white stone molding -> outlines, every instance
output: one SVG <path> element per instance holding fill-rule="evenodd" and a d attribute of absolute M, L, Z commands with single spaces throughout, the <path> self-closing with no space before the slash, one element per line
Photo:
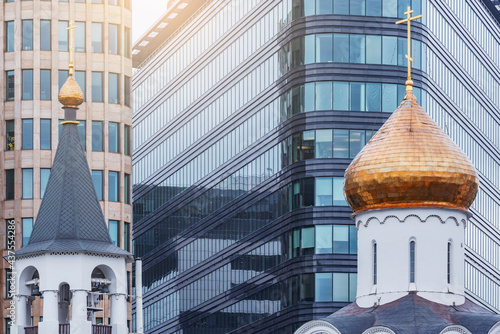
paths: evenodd
<path fill-rule="evenodd" d="M 500 321 L 498 322 L 489 330 L 488 334 L 500 334 Z"/>
<path fill-rule="evenodd" d="M 362 225 L 367 227 L 372 220 L 377 220 L 380 224 L 384 224 L 390 219 L 395 219 L 401 223 L 404 223 L 408 218 L 412 217 L 417 218 L 420 222 L 425 223 L 431 218 L 437 218 L 441 224 L 445 224 L 449 220 L 453 220 L 458 227 L 461 221 L 465 229 L 467 220 L 463 219 L 459 222 L 457 218 L 450 215 L 445 219 L 438 215 L 434 214 L 430 214 L 424 219 L 420 216 L 416 214 L 410 214 L 401 219 L 395 215 L 390 215 L 386 216 L 383 220 L 380 220 L 379 217 L 373 216 L 368 218 L 364 224 L 362 220 L 357 220 L 356 224 L 357 230 Z"/>
<path fill-rule="evenodd" d="M 377 326 L 369 328 L 362 333 L 363 334 L 396 334 L 396 333 L 387 327 L 383 326 Z"/>
<path fill-rule="evenodd" d="M 325 321 L 321 320 L 313 320 L 306 323 L 299 328 L 294 334 L 342 334 L 336 327 Z"/>
<path fill-rule="evenodd" d="M 473 334 L 468 329 L 462 326 L 458 325 L 450 325 L 452 326 L 448 326 L 439 333 L 442 334 L 446 334 L 444 333 L 451 334 Z"/>

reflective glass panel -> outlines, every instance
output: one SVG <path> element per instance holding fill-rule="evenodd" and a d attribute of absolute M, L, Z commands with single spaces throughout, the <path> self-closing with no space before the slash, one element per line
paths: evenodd
<path fill-rule="evenodd" d="M 113 24 L 109 24 L 109 38 L 108 42 L 109 46 L 109 53 L 112 54 L 118 54 L 118 46 L 119 48 L 118 41 L 118 25 Z"/>
<path fill-rule="evenodd" d="M 92 173 L 92 178 L 97 197 L 99 201 L 103 200 L 103 171 L 101 170 L 93 170 Z"/>
<path fill-rule="evenodd" d="M 369 64 L 381 64 L 382 55 L 381 54 L 382 40 L 381 36 L 366 35 L 366 63 Z"/>
<path fill-rule="evenodd" d="M 350 0 L 350 15 L 365 15 L 365 0 Z"/>
<path fill-rule="evenodd" d="M 315 302 L 325 302 L 332 301 L 333 292 L 332 287 L 333 287 L 332 280 L 333 280 L 332 273 L 315 273 Z"/>
<path fill-rule="evenodd" d="M 14 28 L 14 21 L 10 21 L 6 22 L 6 51 L 14 51 L 14 47 L 15 45 L 14 41 L 15 37 Z"/>
<path fill-rule="evenodd" d="M 102 53 L 103 52 L 102 41 L 102 23 L 94 23 L 96 22 L 92 23 L 92 52 Z"/>
<path fill-rule="evenodd" d="M 333 12 L 333 0 L 316 0 L 316 14 L 319 15 L 332 14 Z"/>
<path fill-rule="evenodd" d="M 25 199 L 32 199 L 33 197 L 33 169 L 22 169 L 22 198 Z"/>
<path fill-rule="evenodd" d="M 303 134 L 302 143 L 302 159 L 306 160 L 307 159 L 314 159 L 315 157 L 315 132 L 316 131 L 313 130 L 309 131 L 305 131 L 301 134 Z"/>
<path fill-rule="evenodd" d="M 381 95 L 381 91 L 382 87 L 380 83 L 367 83 L 366 86 L 366 110 L 372 112 L 380 112 L 382 107 Z"/>
<path fill-rule="evenodd" d="M 6 100 L 9 101 L 13 101 L 15 96 L 15 78 L 14 71 L 7 71 L 6 74 Z"/>
<path fill-rule="evenodd" d="M 353 63 L 365 63 L 365 36 L 363 35 L 357 35 L 351 34 L 350 37 L 350 62 Z"/>
<path fill-rule="evenodd" d="M 349 15 L 349 0 L 335 0 L 334 3 L 334 14 L 341 15 Z"/>
<path fill-rule="evenodd" d="M 109 103 L 119 103 L 119 80 L 118 82 L 119 77 L 118 74 L 114 73 L 109 73 L 109 80 L 108 85 L 109 83 L 108 91 Z"/>
<path fill-rule="evenodd" d="M 68 70 L 59 70 L 58 73 L 58 79 L 59 91 L 60 91 L 62 86 L 63 86 L 66 81 L 68 77 Z"/>
<path fill-rule="evenodd" d="M 397 17 L 398 3 L 398 0 L 383 0 L 383 16 L 388 17 Z"/>
<path fill-rule="evenodd" d="M 92 72 L 92 101 L 95 102 L 103 102 L 103 73 L 101 72 Z"/>
<path fill-rule="evenodd" d="M 333 180 L 333 189 L 334 196 L 333 201 L 333 205 L 338 206 L 346 206 L 348 205 L 346 200 L 345 199 L 344 195 L 343 186 L 344 181 L 343 177 L 334 177 Z"/>
<path fill-rule="evenodd" d="M 316 158 L 332 158 L 333 156 L 333 145 L 332 130 L 316 130 L 316 148 L 315 155 L 316 153 Z"/>
<path fill-rule="evenodd" d="M 33 98 L 33 70 L 22 70 L 22 99 L 25 100 L 32 100 Z"/>
<path fill-rule="evenodd" d="M 334 37 L 334 62 L 348 63 L 349 61 L 349 35 L 347 34 L 335 34 Z"/>
<path fill-rule="evenodd" d="M 315 110 L 315 83 L 308 83 L 304 85 L 304 93 L 303 97 L 304 111 L 307 112 Z"/>
<path fill-rule="evenodd" d="M 75 79 L 77 82 L 82 91 L 84 98 L 84 102 L 86 98 L 86 80 L 85 71 L 75 71 L 74 76 L 75 74 Z"/>
<path fill-rule="evenodd" d="M 382 39 L 383 52 L 382 53 L 382 60 L 383 64 L 390 65 L 397 65 L 397 37 L 387 36 L 383 36 Z"/>
<path fill-rule="evenodd" d="M 114 171 L 109 171 L 108 176 L 108 188 L 109 186 L 108 193 L 108 200 L 111 201 L 119 201 L 119 183 L 118 176 L 119 178 L 119 173 Z"/>
<path fill-rule="evenodd" d="M 108 137 L 109 135 L 109 144 L 108 148 L 109 152 L 111 152 L 118 153 L 119 147 L 119 123 L 109 122 L 109 129 L 108 127 L 109 132 Z"/>
<path fill-rule="evenodd" d="M 348 254 L 349 252 L 349 226 L 347 225 L 334 225 L 333 228 L 333 253 L 338 254 Z"/>
<path fill-rule="evenodd" d="M 383 84 L 382 87 L 382 111 L 385 112 L 390 112 L 392 113 L 397 107 L 398 106 L 397 85 L 393 84 Z"/>
<path fill-rule="evenodd" d="M 22 23 L 22 50 L 32 50 L 33 48 L 33 21 L 31 20 L 23 20 Z"/>
<path fill-rule="evenodd" d="M 333 94 L 332 86 L 332 82 L 317 82 L 316 85 L 316 96 L 315 94 L 316 102 L 316 110 L 332 110 L 332 103 L 333 105 L 332 97 L 333 99 L 332 92 Z"/>
<path fill-rule="evenodd" d="M 75 22 L 76 28 L 75 30 L 74 28 L 74 36 L 75 40 L 74 49 L 77 52 L 85 52 L 85 41 L 86 35 L 85 26 L 85 22 Z"/>
<path fill-rule="evenodd" d="M 317 63 L 322 62 L 332 62 L 333 60 L 333 51 L 332 34 L 317 34 L 316 37 L 316 61 Z"/>
<path fill-rule="evenodd" d="M 304 50 L 304 64 L 310 64 L 315 62 L 315 48 L 316 50 L 315 43 L 315 35 L 308 35 L 304 36 L 304 45 L 305 43 Z"/>
<path fill-rule="evenodd" d="M 92 151 L 103 151 L 103 122 L 101 121 L 92 121 Z"/>
<path fill-rule="evenodd" d="M 33 218 L 22 218 L 22 245 L 23 247 L 27 245 L 29 241 L 33 228 Z"/>
<path fill-rule="evenodd" d="M 328 177 L 316 177 L 315 180 L 315 206 L 331 206 L 333 203 L 333 195 L 332 182 L 332 178 Z"/>
<path fill-rule="evenodd" d="M 315 9 L 316 0 L 303 0 L 304 16 L 308 16 L 315 15 L 316 13 L 316 7 Z"/>
<path fill-rule="evenodd" d="M 47 149 L 45 150 L 51 149 L 51 120 L 49 119 L 40 119 L 40 149 Z"/>
<path fill-rule="evenodd" d="M 59 21 L 58 24 L 58 50 L 61 51 L 68 51 L 68 31 L 67 29 L 68 25 L 68 21 Z"/>
<path fill-rule="evenodd" d="M 23 119 L 22 122 L 22 149 L 29 150 L 33 149 L 33 120 L 31 119 Z"/>
<path fill-rule="evenodd" d="M 381 16 L 382 14 L 382 0 L 366 0 L 366 15 L 369 16 Z"/>
<path fill-rule="evenodd" d="M 50 100 L 51 98 L 51 70 L 47 70 L 44 69 L 40 70 L 40 99 L 43 100 Z"/>
<path fill-rule="evenodd" d="M 350 110 L 353 111 L 365 111 L 365 85 L 366 84 L 362 83 L 351 82 L 350 85 Z"/>
<path fill-rule="evenodd" d="M 333 146 L 333 157 L 336 158 L 347 158 L 349 157 L 348 153 L 349 135 L 349 131 L 347 130 L 342 130 L 336 129 L 334 130 L 333 131 L 334 135 Z"/>
<path fill-rule="evenodd" d="M 119 236 L 120 238 L 119 231 L 119 221 L 111 220 L 110 219 L 108 224 L 109 226 L 109 232 L 112 242 L 115 246 L 119 246 Z"/>
<path fill-rule="evenodd" d="M 349 290 L 348 292 L 349 286 L 349 274 L 345 273 L 333 273 L 333 301 L 336 302 L 348 302 L 349 300 Z"/>
<path fill-rule="evenodd" d="M 40 198 L 43 198 L 50 175 L 51 169 L 42 169 L 44 168 L 40 169 Z"/>
<path fill-rule="evenodd" d="M 333 85 L 334 96 L 333 101 L 333 109 L 336 110 L 346 111 L 349 110 L 349 83 L 347 82 L 334 82 Z"/>
<path fill-rule="evenodd" d="M 332 225 L 316 225 L 316 254 L 331 254 L 333 250 Z"/>
<path fill-rule="evenodd" d="M 354 158 L 361 150 L 365 144 L 365 131 L 363 130 L 350 130 L 350 158 Z"/>

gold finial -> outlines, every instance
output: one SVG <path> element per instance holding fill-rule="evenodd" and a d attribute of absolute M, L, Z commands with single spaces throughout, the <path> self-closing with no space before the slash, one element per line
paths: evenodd
<path fill-rule="evenodd" d="M 73 75 L 73 70 L 74 64 L 73 66 L 74 48 L 74 29 L 78 27 L 76 25 L 73 19 L 69 22 L 69 26 L 65 29 L 69 30 L 70 34 L 69 39 L 69 47 L 70 57 L 69 70 L 69 74 L 70 76 Z"/>
<path fill-rule="evenodd" d="M 411 79 L 411 63 L 413 60 L 411 57 L 411 26 L 410 22 L 417 19 L 422 17 L 422 15 L 411 17 L 411 14 L 415 11 L 411 10 L 411 6 L 408 6 L 406 12 L 404 13 L 407 17 L 407 18 L 396 22 L 395 24 L 400 24 L 406 22 L 407 22 L 407 31 L 408 51 L 408 55 L 407 53 L 406 57 L 408 60 L 408 75 L 406 83 L 406 90 L 408 91 L 412 91 L 413 82 Z"/>

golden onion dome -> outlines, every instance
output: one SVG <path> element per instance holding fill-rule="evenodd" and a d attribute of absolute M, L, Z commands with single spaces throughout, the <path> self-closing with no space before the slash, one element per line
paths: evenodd
<path fill-rule="evenodd" d="M 355 158 L 345 172 L 344 192 L 347 200 L 355 214 L 366 210 L 392 208 L 421 207 L 439 207 L 468 210 L 476 195 L 478 188 L 478 179 L 475 169 L 465 154 L 422 109 L 410 91 L 397 109 Z"/>
<path fill-rule="evenodd" d="M 77 108 L 79 105 L 83 103 L 84 98 L 83 93 L 80 87 L 74 78 L 73 75 L 69 75 L 66 81 L 63 86 L 62 86 L 58 96 L 59 101 L 65 107 Z"/>

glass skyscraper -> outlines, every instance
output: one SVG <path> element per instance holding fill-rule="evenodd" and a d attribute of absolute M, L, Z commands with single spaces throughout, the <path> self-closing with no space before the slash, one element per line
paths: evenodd
<path fill-rule="evenodd" d="M 415 15 L 425 15 L 412 28 L 412 44 L 414 92 L 420 104 L 471 159 L 478 170 L 481 186 L 472 210 L 473 216 L 466 230 L 466 287 L 469 298 L 499 313 L 500 309 L 500 165 L 500 53 L 500 26 L 491 10 L 483 1 L 423 0 L 291 0 L 273 1 L 249 0 L 175 2 L 134 46 L 133 111 L 133 140 L 134 254 L 143 258 L 144 323 L 146 333 L 290 333 L 308 320 L 326 316 L 356 298 L 356 230 L 342 190 L 344 169 L 397 107 L 405 94 L 407 40 L 406 28 L 394 24 L 411 5 Z"/>

